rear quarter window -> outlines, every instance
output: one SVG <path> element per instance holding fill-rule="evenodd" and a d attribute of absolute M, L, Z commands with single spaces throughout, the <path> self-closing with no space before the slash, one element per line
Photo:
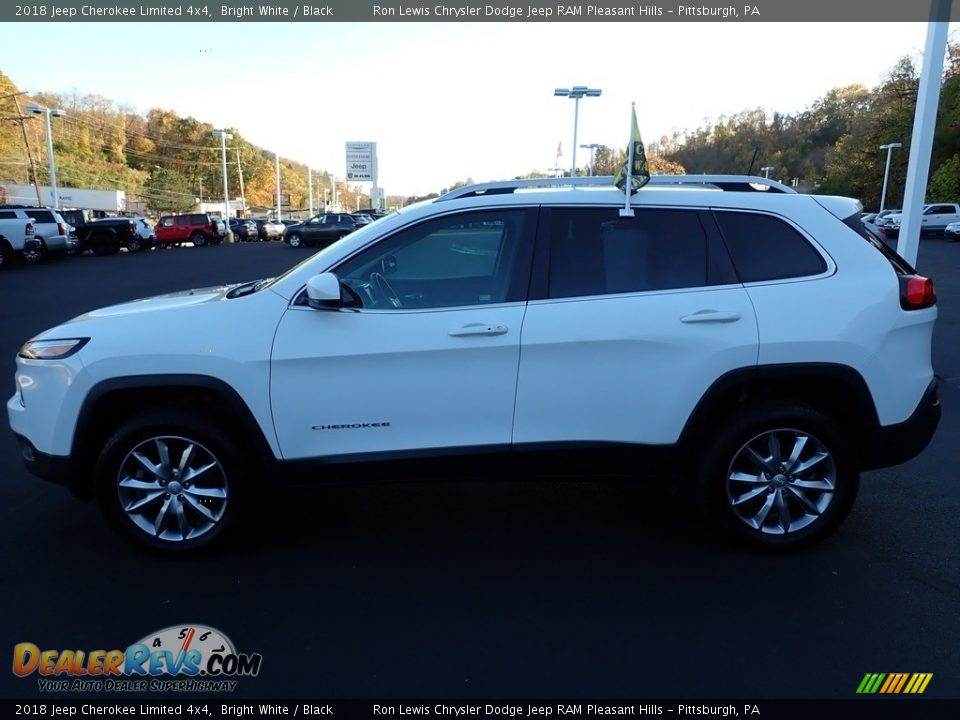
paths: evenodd
<path fill-rule="evenodd" d="M 794 278 L 817 275 L 827 270 L 827 265 L 820 253 L 796 230 L 784 221 L 773 216 L 748 212 L 714 211 L 714 215 L 728 248 L 740 281 L 745 283 Z"/>
<path fill-rule="evenodd" d="M 862 237 L 885 257 L 898 275 L 911 275 L 916 274 L 916 270 L 892 248 L 882 239 L 878 237 L 865 228 L 862 221 L 855 215 L 847 218 L 843 221 L 845 225 Z"/>
<path fill-rule="evenodd" d="M 51 212 L 47 211 L 29 211 L 29 215 L 38 223 L 52 223 L 56 222 Z"/>

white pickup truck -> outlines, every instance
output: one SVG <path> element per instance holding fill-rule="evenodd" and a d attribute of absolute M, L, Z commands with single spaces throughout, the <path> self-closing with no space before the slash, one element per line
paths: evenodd
<path fill-rule="evenodd" d="M 4 268 L 15 255 L 19 255 L 30 261 L 33 254 L 42 254 L 42 244 L 34 238 L 35 230 L 34 222 L 30 219 L 16 219 L 0 219 L 0 269 Z"/>
<path fill-rule="evenodd" d="M 960 204 L 950 203 L 932 203 L 924 206 L 921 218 L 921 235 L 943 235 L 947 225 L 960 221 Z M 902 222 L 903 216 L 902 212 L 890 214 L 887 219 L 898 229 Z"/>

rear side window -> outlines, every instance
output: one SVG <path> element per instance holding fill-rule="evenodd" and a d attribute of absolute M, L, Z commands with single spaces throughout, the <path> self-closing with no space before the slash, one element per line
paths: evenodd
<path fill-rule="evenodd" d="M 775 217 L 756 213 L 715 211 L 714 215 L 726 242 L 741 282 L 746 283 L 817 275 L 828 269 L 824 259 L 799 232 L 785 222 Z"/>
<path fill-rule="evenodd" d="M 618 208 L 552 208 L 545 212 L 550 249 L 548 297 L 555 298 L 613 294 L 707 286 L 707 238 L 696 211 L 658 210 L 635 210 L 635 218 L 620 218 Z"/>
<path fill-rule="evenodd" d="M 51 212 L 47 211 L 38 211 L 30 210 L 29 215 L 38 223 L 52 223 L 56 222 Z"/>

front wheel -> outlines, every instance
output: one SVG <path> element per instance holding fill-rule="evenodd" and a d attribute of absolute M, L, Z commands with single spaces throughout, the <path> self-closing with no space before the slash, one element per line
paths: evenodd
<path fill-rule="evenodd" d="M 100 256 L 104 256 L 113 255 L 119 252 L 120 244 L 116 238 L 110 235 L 102 234 L 91 239 L 91 246 L 95 255 Z"/>
<path fill-rule="evenodd" d="M 747 410 L 733 422 L 716 427 L 696 474 L 697 496 L 709 519 L 736 537 L 756 546 L 788 550 L 807 545 L 825 537 L 836 529 L 849 513 L 857 493 L 859 477 L 854 454 L 844 433 L 836 423 L 818 411 L 802 406 L 785 407 L 758 407 Z"/>
<path fill-rule="evenodd" d="M 300 236 L 296 234 L 289 235 L 288 241 L 290 246 L 296 248 L 301 247 L 302 243 Z"/>
<path fill-rule="evenodd" d="M 141 546 L 167 554 L 175 555 L 197 550 L 218 541 L 237 518 L 239 497 L 247 480 L 250 464 L 242 449 L 223 428 L 231 427 L 226 421 L 196 413 L 195 407 L 152 411 L 133 418 L 122 425 L 106 444 L 96 464 L 95 475 L 97 494 L 101 508 L 112 525 Z"/>
<path fill-rule="evenodd" d="M 139 238 L 131 238 L 127 244 L 128 251 L 134 253 L 142 251 L 142 246 L 141 242 Z"/>

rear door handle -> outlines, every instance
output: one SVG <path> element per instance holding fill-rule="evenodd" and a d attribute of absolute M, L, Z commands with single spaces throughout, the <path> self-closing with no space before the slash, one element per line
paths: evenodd
<path fill-rule="evenodd" d="M 493 336 L 505 334 L 509 329 L 503 325 L 492 325 L 480 323 L 471 323 L 456 329 L 448 331 L 448 335 L 454 337 L 477 336 Z"/>
<path fill-rule="evenodd" d="M 740 319 L 740 313 L 733 311 L 701 310 L 694 313 L 681 317 L 681 322 L 686 323 L 721 323 L 734 322 Z"/>

